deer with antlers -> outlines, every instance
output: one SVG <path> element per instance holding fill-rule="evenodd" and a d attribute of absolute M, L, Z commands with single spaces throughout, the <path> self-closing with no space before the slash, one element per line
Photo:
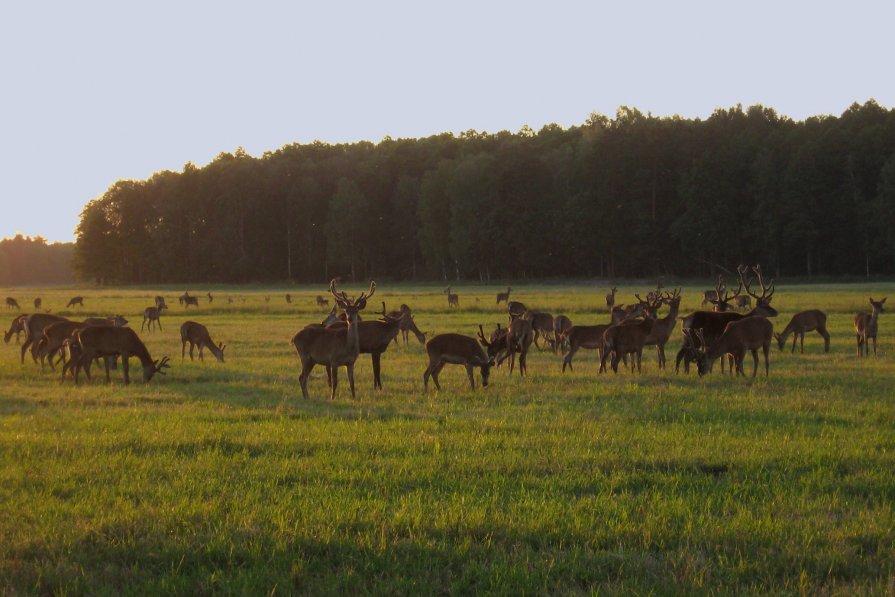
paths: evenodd
<path fill-rule="evenodd" d="M 224 352 L 226 345 L 222 343 L 216 345 L 212 340 L 206 326 L 193 321 L 186 321 L 181 325 L 180 330 L 182 345 L 182 360 L 184 359 L 186 351 L 186 345 L 189 344 L 189 352 L 192 362 L 194 351 L 194 347 L 198 345 L 198 356 L 200 361 L 204 361 L 203 350 L 207 347 L 216 359 L 224 363 Z"/>
<path fill-rule="evenodd" d="M 79 330 L 89 326 L 107 326 L 122 327 L 129 322 L 120 315 L 108 317 L 95 317 L 87 318 L 83 322 L 61 321 L 50 324 L 43 329 L 42 336 L 38 341 L 36 350 L 43 370 L 45 359 L 51 369 L 55 370 L 54 358 L 58 357 L 57 362 L 64 359 L 64 342 Z M 66 368 L 62 373 L 65 374 Z"/>
<path fill-rule="evenodd" d="M 426 343 L 426 349 L 429 359 L 429 363 L 423 375 L 424 387 L 428 391 L 428 381 L 431 376 L 437 390 L 441 389 L 438 379 L 438 375 L 446 364 L 463 365 L 466 370 L 471 389 L 475 391 L 475 381 L 473 375 L 473 368 L 480 368 L 483 388 L 488 386 L 490 370 L 494 363 L 494 359 L 487 356 L 475 338 L 455 333 L 438 334 Z M 483 333 L 479 341 L 484 343 Z"/>
<path fill-rule="evenodd" d="M 665 292 L 657 302 L 655 313 L 659 303 L 666 303 L 669 307 L 669 311 L 667 316 L 663 318 L 656 318 L 650 333 L 645 341 L 645 346 L 655 345 L 657 349 L 657 356 L 659 368 L 664 370 L 666 363 L 665 346 L 669 340 L 675 326 L 679 313 L 681 298 L 680 287 L 669 293 Z M 661 285 L 656 292 L 657 296 L 661 289 Z"/>
<path fill-rule="evenodd" d="M 31 347 L 31 355 L 36 364 L 38 360 L 38 344 L 43 335 L 44 329 L 53 323 L 61 321 L 67 321 L 67 319 L 56 315 L 36 313 L 27 316 L 22 324 L 25 334 L 25 341 L 22 345 L 21 350 L 21 361 L 24 365 L 24 357 L 27 350 Z"/>
<path fill-rule="evenodd" d="M 775 317 L 778 313 L 770 304 L 774 291 L 773 280 L 765 285 L 760 265 L 752 267 L 753 277 L 747 281 L 745 277 L 748 269 L 744 264 L 737 268 L 739 288 L 733 295 L 728 297 L 725 292 L 718 301 L 723 302 L 728 301 L 737 296 L 744 289 L 755 302 L 754 308 L 745 314 L 730 311 L 716 312 L 699 311 L 691 313 L 681 319 L 681 327 L 683 338 L 683 344 L 676 357 L 676 373 L 682 361 L 685 365 L 685 372 L 689 370 L 689 363 L 697 360 L 700 338 L 689 330 L 703 330 L 703 339 L 711 343 L 721 336 L 728 323 L 755 316 L 768 317 Z M 761 295 L 752 291 L 752 284 L 757 280 L 761 288 Z M 723 280 L 719 280 L 719 291 L 723 288 Z"/>
<path fill-rule="evenodd" d="M 815 331 L 824 339 L 824 352 L 829 352 L 830 340 L 830 336 L 826 328 L 827 315 L 823 312 L 819 310 L 807 310 L 795 314 L 785 328 L 782 333 L 775 333 L 774 336 L 778 343 L 778 347 L 782 351 L 789 335 L 793 334 L 793 339 L 791 353 L 794 353 L 797 341 L 800 340 L 800 352 L 804 353 L 804 338 L 806 332 Z"/>
<path fill-rule="evenodd" d="M 451 286 L 449 286 L 442 292 L 447 295 L 448 304 L 449 308 L 455 308 L 453 307 L 459 308 L 459 298 L 458 294 L 451 292 Z"/>
<path fill-rule="evenodd" d="M 878 301 L 874 301 L 871 296 L 869 299 L 872 309 L 872 313 L 860 312 L 856 314 L 854 322 L 854 327 L 857 343 L 857 353 L 859 357 L 869 355 L 868 340 L 873 339 L 873 352 L 876 356 L 877 343 L 878 323 L 879 316 L 884 310 L 885 297 Z"/>
<path fill-rule="evenodd" d="M 728 323 L 723 332 L 715 341 L 708 342 L 704 335 L 704 330 L 696 330 L 695 333 L 699 341 L 697 367 L 700 376 L 710 373 L 714 364 L 719 358 L 723 361 L 724 355 L 732 355 L 734 360 L 736 373 L 745 376 L 743 363 L 746 351 L 750 351 L 753 357 L 753 378 L 757 376 L 758 362 L 758 348 L 763 350 L 766 373 L 769 377 L 769 351 L 773 336 L 773 324 L 767 319 L 760 316 L 745 318 Z"/>
<path fill-rule="evenodd" d="M 400 319 L 393 319 L 385 318 L 384 320 L 372 321 L 357 321 L 358 332 L 359 354 L 370 354 L 374 377 L 374 389 L 382 390 L 381 373 L 381 354 L 386 351 L 389 345 L 397 336 L 400 330 Z M 325 325 L 330 328 L 347 328 L 347 322 L 343 318 Z M 330 389 L 332 382 L 332 370 L 327 366 L 327 378 Z M 310 324 L 316 328 L 318 324 Z"/>
<path fill-rule="evenodd" d="M 507 309 L 509 316 L 511 320 L 515 317 L 521 317 L 528 309 L 523 303 L 516 301 L 509 301 L 507 304 Z"/>
<path fill-rule="evenodd" d="M 154 304 L 159 310 L 168 308 L 164 297 L 159 295 L 154 297 Z"/>
<path fill-rule="evenodd" d="M 496 295 L 496 305 L 502 302 L 507 303 L 509 302 L 509 298 L 511 293 L 511 287 L 507 287 L 507 292 L 498 292 Z"/>
<path fill-rule="evenodd" d="M 309 399 L 307 384 L 311 371 L 317 363 L 331 368 L 331 399 L 335 399 L 338 382 L 338 367 L 343 366 L 347 368 L 350 389 L 353 399 L 355 395 L 354 372 L 353 367 L 359 353 L 359 337 L 358 330 L 359 312 L 365 308 L 368 300 L 375 292 L 375 282 L 371 282 L 370 289 L 352 301 L 344 291 L 338 292 L 333 279 L 330 284 L 330 291 L 338 306 L 346 313 L 347 325 L 343 328 L 327 328 L 307 327 L 301 330 L 293 337 L 291 342 L 298 354 L 302 365 L 302 370 L 299 379 L 304 399 Z"/>
<path fill-rule="evenodd" d="M 130 384 L 129 367 L 129 358 L 133 356 L 139 359 L 143 368 L 143 381 L 147 384 L 156 373 L 165 375 L 164 369 L 169 368 L 167 355 L 160 360 L 153 360 L 148 350 L 135 331 L 126 327 L 94 326 L 88 326 L 76 332 L 74 340 L 79 347 L 79 357 L 74 366 L 75 383 L 79 384 L 79 373 L 82 368 L 89 377 L 89 370 L 91 362 L 97 357 L 108 357 L 119 356 L 122 361 L 125 384 Z M 105 369 L 107 382 L 111 381 L 109 371 L 109 362 L 107 359 Z"/>
<path fill-rule="evenodd" d="M 658 310 L 663 301 L 660 284 L 656 292 L 650 292 L 645 300 L 636 295 L 644 315 L 644 319 L 623 321 L 618 324 L 609 326 L 603 333 L 600 371 L 606 371 L 606 361 L 611 356 L 611 366 L 614 372 L 618 372 L 618 362 L 628 355 L 632 355 L 631 365 L 632 373 L 635 365 L 639 374 L 641 370 L 641 365 L 643 348 L 651 337 L 656 341 L 655 336 L 652 336 L 656 322 Z"/>
<path fill-rule="evenodd" d="M 506 354 L 501 360 L 509 359 L 510 365 L 510 373 L 512 373 L 515 365 L 515 353 L 519 353 L 519 361 L 520 375 L 525 376 L 527 372 L 527 355 L 532 344 L 533 332 L 532 320 L 523 319 L 522 317 L 512 317 L 506 333 Z"/>

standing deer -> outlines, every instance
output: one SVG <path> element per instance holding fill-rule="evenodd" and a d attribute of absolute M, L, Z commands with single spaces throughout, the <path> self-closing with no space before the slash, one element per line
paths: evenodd
<path fill-rule="evenodd" d="M 628 320 L 608 327 L 603 333 L 600 371 L 606 371 L 605 361 L 612 355 L 611 364 L 613 371 L 617 373 L 619 360 L 625 360 L 627 355 L 632 355 L 631 368 L 633 373 L 635 365 L 639 374 L 641 370 L 642 352 L 648 341 L 657 342 L 657 336 L 662 334 L 661 330 L 655 331 L 658 310 L 664 300 L 661 294 L 661 284 L 656 291 L 648 294 L 646 300 L 641 299 L 639 295 L 635 295 L 644 315 L 644 320 Z"/>
<path fill-rule="evenodd" d="M 539 345 L 538 340 L 543 337 L 546 346 L 548 345 L 555 346 L 556 340 L 554 334 L 554 317 L 549 313 L 538 311 L 528 310 L 522 316 L 523 319 L 530 320 L 532 324 L 533 340 L 535 346 L 540 350 L 544 349 Z"/>
<path fill-rule="evenodd" d="M 750 296 L 746 295 L 745 296 L 741 295 L 736 297 L 735 302 L 737 308 L 739 309 L 746 310 L 751 308 L 752 301 Z"/>
<path fill-rule="evenodd" d="M 359 354 L 371 354 L 371 359 L 374 377 L 374 389 L 382 390 L 381 373 L 381 355 L 395 338 L 400 330 L 400 319 L 387 319 L 383 321 L 358 321 Z M 346 328 L 348 323 L 342 319 L 326 325 L 331 328 Z M 332 381 L 332 370 L 327 367 L 327 377 L 330 388 Z M 312 324 L 315 328 L 318 324 Z"/>
<path fill-rule="evenodd" d="M 449 308 L 455 307 L 459 308 L 459 298 L 457 294 L 451 292 L 451 286 L 449 286 L 443 291 L 447 296 L 448 304 Z"/>
<path fill-rule="evenodd" d="M 292 302 L 292 298 L 291 294 L 287 293 L 285 295 L 285 299 L 287 304 L 291 304 Z"/>
<path fill-rule="evenodd" d="M 30 346 L 31 348 L 31 354 L 35 364 L 38 358 L 38 354 L 37 350 L 39 341 L 43 335 L 44 329 L 51 324 L 60 321 L 67 321 L 66 318 L 49 314 L 36 313 L 27 316 L 22 324 L 25 332 L 25 341 L 21 348 L 21 361 L 23 365 L 25 353 Z"/>
<path fill-rule="evenodd" d="M 698 351 L 699 356 L 697 362 L 698 371 L 700 376 L 711 373 L 714 362 L 728 354 L 733 355 L 737 374 L 745 376 L 743 364 L 746 350 L 752 353 L 754 365 L 753 370 L 753 378 L 757 376 L 758 360 L 758 348 L 763 350 L 766 373 L 769 377 L 769 352 L 773 334 L 773 325 L 768 319 L 759 316 L 746 318 L 728 323 L 724 331 L 718 339 L 708 344 L 702 330 L 698 330 L 696 334 L 699 338 L 701 347 Z"/>
<path fill-rule="evenodd" d="M 6 297 L 5 301 L 6 303 L 7 308 L 10 309 L 14 308 L 20 311 L 20 307 L 16 299 L 11 297 Z"/>
<path fill-rule="evenodd" d="M 569 329 L 573 325 L 570 319 L 566 316 L 561 314 L 554 318 L 554 337 L 553 350 L 555 355 L 560 350 L 565 350 L 568 345 L 568 341 L 566 334 Z"/>
<path fill-rule="evenodd" d="M 160 317 L 163 307 L 155 307 L 151 306 L 144 309 L 143 316 L 143 321 L 141 325 L 141 330 L 142 332 L 148 320 L 148 327 L 149 331 L 152 331 L 154 322 L 157 325 L 159 330 L 163 330 L 160 324 Z"/>
<path fill-rule="evenodd" d="M 66 307 L 67 308 L 75 306 L 83 307 L 83 302 L 84 298 L 81 296 L 76 296 L 71 298 Z"/>
<path fill-rule="evenodd" d="M 670 338 L 676 324 L 681 300 L 680 288 L 676 288 L 672 293 L 667 293 L 662 297 L 662 301 L 669 305 L 669 312 L 667 316 L 663 318 L 657 318 L 645 342 L 645 346 L 655 345 L 657 349 L 657 356 L 659 368 L 664 370 L 666 363 L 665 346 Z"/>
<path fill-rule="evenodd" d="M 153 361 L 148 350 L 136 333 L 130 328 L 118 327 L 88 326 L 77 332 L 75 340 L 80 347 L 80 355 L 74 367 L 75 384 L 79 384 L 79 373 L 82 367 L 89 376 L 90 363 L 97 357 L 105 357 L 120 356 L 122 360 L 125 384 L 130 384 L 129 369 L 129 358 L 133 356 L 139 359 L 143 368 L 143 379 L 145 383 L 149 382 L 155 373 L 165 374 L 164 369 L 168 368 L 168 357 Z M 111 381 L 109 373 L 109 363 L 107 359 L 105 369 L 107 382 Z"/>
<path fill-rule="evenodd" d="M 528 309 L 523 303 L 516 301 L 509 301 L 507 304 L 508 313 L 511 319 L 514 317 L 521 317 Z"/>
<path fill-rule="evenodd" d="M 739 283 L 737 290 L 732 293 L 727 291 L 726 282 L 723 276 L 719 275 L 715 294 L 716 298 L 710 300 L 713 304 L 713 312 L 728 312 L 730 309 L 730 302 L 734 300 L 738 301 L 743 288 L 743 277 L 738 275 Z"/>
<path fill-rule="evenodd" d="M 628 319 L 632 319 L 643 315 L 643 306 L 638 304 L 634 308 L 631 313 L 626 316 L 624 310 L 617 308 L 613 309 L 610 323 L 590 326 L 574 325 L 564 334 L 569 343 L 569 349 L 563 360 L 563 373 L 567 367 L 573 371 L 572 360 L 580 348 L 599 350 L 598 358 L 602 364 L 604 352 L 602 339 L 604 333 L 610 326 L 618 324 Z"/>
<path fill-rule="evenodd" d="M 302 369 L 299 379 L 304 399 L 309 399 L 307 384 L 311 371 L 317 363 L 331 368 L 331 399 L 335 399 L 338 382 L 338 367 L 346 366 L 352 397 L 355 398 L 354 377 L 353 367 L 359 353 L 359 337 L 358 330 L 359 312 L 365 308 L 368 300 L 375 293 L 375 282 L 371 282 L 369 291 L 352 300 L 343 292 L 336 292 L 336 280 L 330 282 L 330 292 L 347 316 L 347 327 L 339 329 L 308 327 L 302 329 L 293 337 L 291 342 L 298 354 L 302 364 Z"/>
<path fill-rule="evenodd" d="M 154 301 L 155 305 L 159 310 L 163 309 L 167 309 L 168 307 L 163 296 L 158 295 L 154 297 Z"/>
<path fill-rule="evenodd" d="M 186 295 L 182 297 L 182 303 L 185 309 L 192 305 L 198 308 L 199 306 L 199 302 L 198 297 Z"/>
<path fill-rule="evenodd" d="M 438 375 L 446 364 L 464 365 L 472 389 L 476 388 L 472 370 L 476 367 L 480 368 L 483 387 L 487 387 L 491 368 L 494 364 L 494 360 L 488 358 L 475 338 L 455 333 L 438 334 L 426 343 L 426 349 L 429 359 L 429 363 L 423 375 L 424 387 L 428 391 L 428 382 L 430 375 L 437 390 L 441 389 L 438 379 Z"/>
<path fill-rule="evenodd" d="M 507 287 L 507 292 L 498 292 L 496 296 L 496 304 L 503 302 L 508 303 L 511 291 L 511 287 Z"/>
<path fill-rule="evenodd" d="M 212 294 L 209 291 L 207 294 L 207 299 L 208 297 L 209 304 L 213 303 L 214 298 Z"/>
<path fill-rule="evenodd" d="M 192 362 L 194 346 L 198 346 L 198 355 L 200 361 L 204 361 L 203 350 L 206 347 L 220 362 L 224 362 L 224 351 L 227 346 L 222 343 L 216 345 L 212 340 L 206 326 L 193 321 L 186 321 L 181 325 L 180 332 L 182 344 L 182 360 L 184 359 L 186 350 L 187 343 L 189 343 L 189 352 Z"/>
<path fill-rule="evenodd" d="M 617 287 L 611 287 L 610 293 L 606 295 L 606 303 L 609 310 L 611 312 L 615 304 L 615 296 L 617 291 Z"/>
<path fill-rule="evenodd" d="M 520 375 L 525 376 L 527 372 L 527 356 L 532 342 L 533 334 L 532 321 L 524 319 L 520 317 L 513 317 L 507 329 L 506 338 L 506 347 L 507 353 L 502 360 L 509 358 L 510 366 L 510 373 L 512 373 L 514 368 L 516 351 L 520 354 L 519 359 Z"/>
<path fill-rule="evenodd" d="M 41 310 L 42 302 L 42 298 L 38 297 L 34 299 L 33 304 L 35 311 L 39 311 Z"/>
<path fill-rule="evenodd" d="M 856 314 L 854 322 L 854 327 L 857 343 L 857 352 L 859 357 L 869 355 L 868 340 L 872 338 L 873 342 L 873 352 L 876 356 L 878 324 L 878 317 L 884 310 L 883 306 L 886 301 L 886 297 L 878 301 L 874 301 L 871 296 L 869 300 L 872 307 L 872 313 L 860 312 Z"/>
<path fill-rule="evenodd" d="M 329 300 L 319 295 L 317 295 L 316 299 L 316 303 L 318 307 L 328 307 L 329 305 Z"/>
<path fill-rule="evenodd" d="M 792 348 L 791 353 L 794 353 L 797 340 L 800 340 L 800 352 L 804 353 L 804 338 L 806 332 L 815 331 L 824 339 L 824 352 L 829 352 L 830 340 L 830 336 L 826 329 L 826 321 L 827 317 L 825 313 L 819 310 L 807 310 L 795 314 L 785 328 L 782 333 L 775 333 L 774 336 L 778 343 L 779 349 L 782 351 L 789 335 L 793 334 Z"/>

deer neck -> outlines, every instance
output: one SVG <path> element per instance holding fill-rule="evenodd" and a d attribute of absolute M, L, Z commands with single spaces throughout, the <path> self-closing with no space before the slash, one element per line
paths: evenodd
<path fill-rule="evenodd" d="M 878 317 L 880 313 L 878 309 L 874 307 L 871 313 L 868 325 L 868 329 L 871 331 L 875 331 L 877 328 Z"/>
<path fill-rule="evenodd" d="M 359 343 L 358 320 L 356 313 L 348 318 L 346 332 L 346 351 L 353 356 L 359 354 Z"/>

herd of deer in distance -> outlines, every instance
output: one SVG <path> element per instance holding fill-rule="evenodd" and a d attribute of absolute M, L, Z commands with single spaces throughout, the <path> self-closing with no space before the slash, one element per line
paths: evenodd
<path fill-rule="evenodd" d="M 774 292 L 774 282 L 765 283 L 760 266 L 737 267 L 738 287 L 730 291 L 723 276 L 719 276 L 714 290 L 705 290 L 702 305 L 713 304 L 712 311 L 699 310 L 680 317 L 681 290 L 664 291 L 661 284 L 629 305 L 616 304 L 616 287 L 605 297 L 611 321 L 597 325 L 574 325 L 568 317 L 532 309 L 510 298 L 512 287 L 496 294 L 497 305 L 504 304 L 510 319 L 506 327 L 499 324 L 488 336 L 479 324 L 477 338 L 457 333 L 438 334 L 428 340 L 415 324 L 411 307 L 403 303 L 398 310 L 389 312 L 382 301 L 381 319 L 362 321 L 360 315 L 375 292 L 376 282 L 353 300 L 332 281 L 328 289 L 335 303 L 324 321 L 307 325 L 290 340 L 301 362 L 300 384 L 303 397 L 309 399 L 308 382 L 312 369 L 319 364 L 326 369 L 331 398 L 336 398 L 339 367 L 346 366 L 351 394 L 355 397 L 354 364 L 360 354 L 371 354 L 375 389 L 382 389 L 380 370 L 381 354 L 402 334 L 405 345 L 411 333 L 425 345 L 429 360 L 422 379 L 427 390 L 430 377 L 440 391 L 438 375 L 446 364 L 464 365 L 471 388 L 475 390 L 474 369 L 479 368 L 483 387 L 488 385 L 490 369 L 508 360 L 511 374 L 518 354 L 519 375 L 526 376 L 529 347 L 564 353 L 562 370 L 572 370 L 572 360 L 580 348 L 598 350 L 601 374 L 610 366 L 617 374 L 619 361 L 640 373 L 643 347 L 656 346 L 659 369 L 666 368 L 665 348 L 677 321 L 681 319 L 682 345 L 676 356 L 675 371 L 683 364 L 686 373 L 694 361 L 700 376 L 711 372 L 715 362 L 720 360 L 722 372 L 727 359 L 730 372 L 745 376 L 743 365 L 747 351 L 753 356 L 753 378 L 759 367 L 758 349 L 763 351 L 766 377 L 769 373 L 769 349 L 775 338 L 781 351 L 791 334 L 793 353 L 798 342 L 803 353 L 805 333 L 815 331 L 824 339 L 824 352 L 829 352 L 830 336 L 826 329 L 826 314 L 818 309 L 796 313 L 781 333 L 774 333 L 770 319 L 779 313 L 770 305 Z M 42 300 L 35 298 L 33 314 L 16 316 L 4 338 L 6 343 L 24 333 L 21 362 L 30 346 L 33 361 L 52 368 L 62 362 L 62 380 L 70 373 L 77 385 L 82 369 L 89 380 L 91 364 L 103 359 L 107 382 L 120 357 L 125 383 L 130 383 L 128 360 L 135 356 L 142 365 L 144 383 L 170 367 L 168 356 L 154 361 L 142 340 L 121 315 L 75 321 L 42 310 Z M 181 324 L 182 360 L 188 347 L 191 361 L 196 347 L 201 362 L 205 348 L 222 363 L 226 345 L 214 343 L 206 326 L 191 320 Z M 868 354 L 870 341 L 875 355 L 878 321 L 886 300 L 870 298 L 871 312 L 858 312 L 854 321 L 858 357 Z M 168 307 L 163 296 L 155 296 L 155 304 L 144 309 L 141 330 L 161 329 L 161 315 Z M 199 298 L 186 292 L 177 299 L 184 309 L 199 305 Z M 449 308 L 459 308 L 459 296 L 445 288 Z M 65 307 L 83 307 L 84 297 L 73 297 Z M 329 308 L 329 299 L 317 295 L 317 307 Z M 8 296 L 6 307 L 21 310 L 17 300 Z M 660 318 L 659 309 L 667 305 L 668 313 Z M 286 303 L 292 303 L 292 295 L 285 294 Z M 209 292 L 206 299 L 212 304 L 214 296 Z"/>

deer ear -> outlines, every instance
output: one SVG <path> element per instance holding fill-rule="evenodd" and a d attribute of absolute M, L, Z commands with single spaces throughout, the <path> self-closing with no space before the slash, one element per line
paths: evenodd
<path fill-rule="evenodd" d="M 881 302 L 879 303 L 884 304 L 886 301 L 886 297 L 885 297 L 879 301 Z"/>

